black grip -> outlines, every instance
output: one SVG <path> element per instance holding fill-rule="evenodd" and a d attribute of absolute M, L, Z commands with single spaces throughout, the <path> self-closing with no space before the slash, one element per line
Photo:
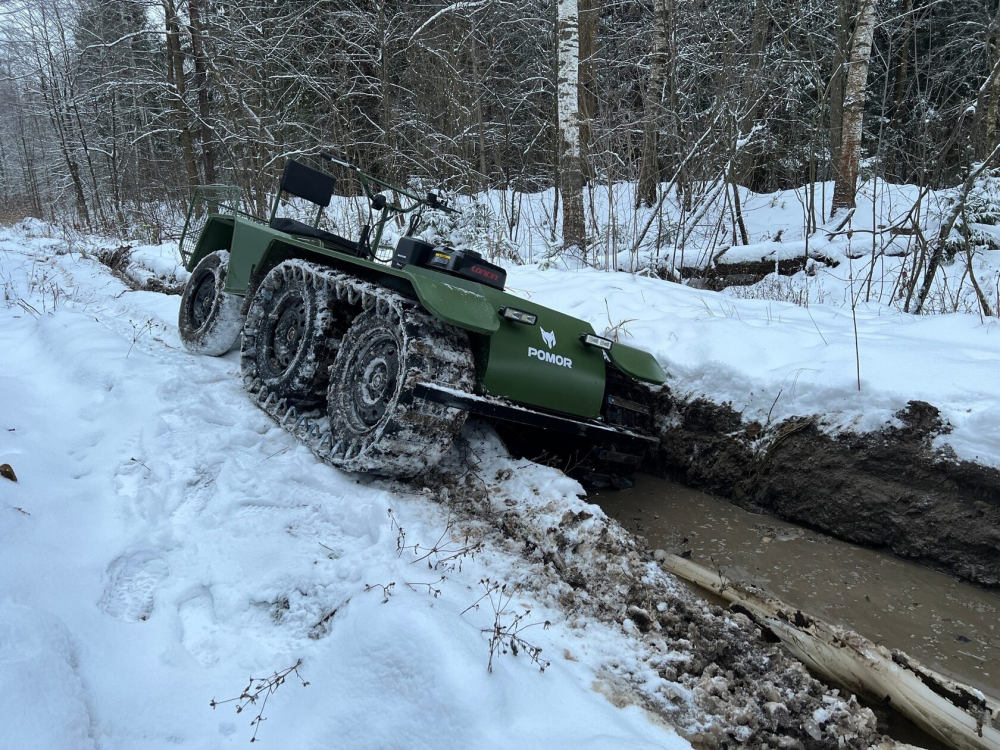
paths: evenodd
<path fill-rule="evenodd" d="M 441 201 L 436 193 L 429 192 L 423 202 L 430 208 L 455 214 L 459 214 L 459 211 L 448 206 L 445 202 Z"/>
<path fill-rule="evenodd" d="M 319 152 L 319 156 L 324 159 L 331 162 L 349 167 L 354 167 L 345 156 L 337 156 L 324 151 Z"/>

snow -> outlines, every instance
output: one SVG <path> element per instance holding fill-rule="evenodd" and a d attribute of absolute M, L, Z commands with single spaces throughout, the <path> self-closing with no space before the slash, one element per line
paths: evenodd
<path fill-rule="evenodd" d="M 581 617 L 572 622 L 548 600 L 520 590 L 503 616 L 528 610 L 526 640 L 543 648 L 544 672 L 525 655 L 497 655 L 490 674 L 488 636 L 495 615 L 487 606 L 465 611 L 482 595 L 481 579 L 522 582 L 524 562 L 515 552 L 492 547 L 432 570 L 408 549 L 399 554 L 396 522 L 405 529 L 405 545 L 430 545 L 445 532 L 462 537 L 432 493 L 364 479 L 325 466 L 250 403 L 239 382 L 237 354 L 204 358 L 184 351 L 175 329 L 179 297 L 128 289 L 95 261 L 75 253 L 57 255 L 63 241 L 0 233 L 0 461 L 14 466 L 19 482 L 0 481 L 0 680 L 10 687 L 4 709 L 4 746 L 55 749 L 214 748 L 245 746 L 252 735 L 253 708 L 237 714 L 232 703 L 211 709 L 208 702 L 238 696 L 249 676 L 264 677 L 297 663 L 308 688 L 291 677 L 268 701 L 257 740 L 275 748 L 568 746 L 615 748 L 629 745 L 677 748 L 689 745 L 633 704 L 620 709 L 594 687 L 612 655 L 634 653 L 637 647 L 620 631 Z M 552 470 L 536 467 L 510 480 L 526 496 L 539 491 L 549 504 L 576 494 L 580 486 Z M 394 584 L 387 601 L 372 586 Z M 166 251 L 144 249 L 140 257 L 167 257 Z"/>
<path fill-rule="evenodd" d="M 683 394 L 704 395 L 717 402 L 728 401 L 746 418 L 777 421 L 793 415 L 825 415 L 829 429 L 873 430 L 886 422 L 911 399 L 924 400 L 939 408 L 955 430 L 937 439 L 961 457 L 1000 466 L 1000 405 L 996 375 L 1000 360 L 1000 323 L 967 313 L 915 317 L 879 305 L 859 306 L 856 311 L 862 389 L 858 390 L 854 327 L 851 310 L 837 305 L 812 304 L 807 307 L 769 300 L 743 299 L 627 274 L 607 274 L 592 269 L 569 272 L 527 266 L 510 269 L 508 288 L 590 322 L 597 331 L 652 352 L 669 373 L 668 386 Z"/>
<path fill-rule="evenodd" d="M 37 748 L 229 747 L 247 742 L 256 711 L 207 704 L 239 695 L 249 676 L 264 677 L 298 662 L 308 688 L 291 678 L 269 700 L 257 739 L 283 747 L 544 746 L 620 747 L 629 742 L 683 748 L 688 744 L 636 707 L 635 688 L 669 712 L 698 692 L 658 674 L 632 615 L 609 624 L 559 607 L 564 591 L 535 575 L 512 545 L 493 545 L 431 570 L 398 550 L 400 525 L 407 545 L 429 546 L 444 533 L 458 546 L 464 532 L 430 488 L 422 491 L 344 474 L 323 464 L 251 403 L 241 388 L 237 353 L 214 359 L 187 353 L 175 332 L 179 297 L 128 289 L 89 256 L 95 243 L 34 219 L 0 235 L 0 463 L 12 463 L 20 481 L 0 480 L 0 677 L 20 689 L 6 700 L 5 741 Z M 731 403 L 747 418 L 774 422 L 795 415 L 820 415 L 823 429 L 877 429 L 913 398 L 938 406 L 953 428 L 936 441 L 960 457 L 1000 466 L 996 375 L 1000 354 L 1000 328 L 954 296 L 956 312 L 918 317 L 901 312 L 891 278 L 908 259 L 905 240 L 893 238 L 871 264 L 871 231 L 905 213 L 916 188 L 888 186 L 875 203 L 861 194 L 852 237 L 810 236 L 808 254 L 840 262 L 718 293 L 627 272 L 607 273 L 574 258 L 523 265 L 506 260 L 509 291 L 587 320 L 600 333 L 651 351 L 668 372 L 671 390 Z M 497 515 L 517 504 L 539 529 L 559 528 L 567 512 L 593 514 L 580 528 L 603 522 L 603 513 L 579 499 L 580 485 L 552 470 L 507 458 L 495 439 L 478 437 L 484 476 L 505 477 L 493 502 Z M 726 249 L 726 259 L 774 261 L 806 255 L 799 192 L 757 196 L 746 191 L 742 200 L 753 245 Z M 544 672 L 525 654 L 499 656 L 488 673 L 490 608 L 468 609 L 483 593 L 483 579 L 520 586 L 505 617 L 528 611 L 526 639 L 543 648 Z M 521 260 L 545 257 L 553 245 L 543 194 L 527 199 L 517 233 L 481 250 L 516 250 Z M 176 283 L 186 279 L 172 244 L 134 248 L 130 275 Z M 676 267 L 709 264 L 722 248 L 697 230 L 676 256 Z M 626 233 L 609 258 L 621 268 L 650 269 L 658 258 L 647 242 L 636 255 L 626 250 L 636 238 Z M 975 258 L 986 292 L 1000 273 L 1000 253 L 986 250 Z M 944 268 L 934 293 L 945 301 L 962 268 Z M 616 201 L 630 202 L 629 186 L 615 186 Z M 597 198 L 598 213 L 615 209 L 606 196 Z M 659 652 L 660 666 L 685 657 Z M 479 196 L 496 207 L 502 195 Z"/>

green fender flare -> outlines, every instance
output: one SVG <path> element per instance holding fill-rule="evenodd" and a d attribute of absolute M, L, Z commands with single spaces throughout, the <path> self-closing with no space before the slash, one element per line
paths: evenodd
<path fill-rule="evenodd" d="M 409 278 L 421 304 L 434 315 L 445 322 L 480 334 L 491 335 L 498 331 L 500 323 L 497 313 L 480 284 L 462 279 L 455 278 L 421 268 L 409 266 L 405 268 L 403 274 Z"/>
<path fill-rule="evenodd" d="M 631 377 L 651 384 L 660 385 L 666 381 L 667 376 L 657 360 L 648 352 L 620 343 L 615 343 L 609 353 L 610 359 L 618 368 Z"/>

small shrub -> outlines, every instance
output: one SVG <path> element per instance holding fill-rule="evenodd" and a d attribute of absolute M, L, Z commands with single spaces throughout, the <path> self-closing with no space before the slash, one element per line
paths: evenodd
<path fill-rule="evenodd" d="M 218 701 L 213 698 L 209 705 L 213 710 L 220 705 L 236 702 L 236 713 L 240 714 L 249 706 L 257 706 L 259 701 L 259 711 L 250 724 L 254 729 L 250 742 L 256 742 L 260 724 L 267 718 L 263 715 L 268 700 L 286 681 L 290 674 L 294 674 L 301 683 L 302 687 L 307 687 L 310 683 L 302 678 L 298 670 L 302 663 L 300 658 L 294 665 L 264 678 L 256 678 L 250 677 L 248 684 L 237 697 Z"/>

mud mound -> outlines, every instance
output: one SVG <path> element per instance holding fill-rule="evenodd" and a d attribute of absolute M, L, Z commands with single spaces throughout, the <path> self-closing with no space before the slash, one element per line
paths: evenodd
<path fill-rule="evenodd" d="M 650 472 L 729 499 L 740 505 L 823 530 L 840 538 L 874 547 L 885 548 L 898 555 L 939 567 L 983 586 L 1000 587 L 1000 471 L 956 458 L 951 452 L 933 447 L 934 438 L 951 430 L 934 406 L 915 400 L 895 415 L 897 420 L 872 433 L 826 432 L 820 417 L 795 417 L 766 429 L 757 422 L 745 422 L 728 404 L 716 404 L 701 398 L 686 400 L 664 388 L 656 398 L 662 445 L 646 468 Z"/>
<path fill-rule="evenodd" d="M 577 628 L 595 628 L 599 623 L 628 633 L 635 651 L 610 655 L 597 687 L 620 706 L 638 702 L 700 748 L 868 748 L 883 740 L 872 712 L 812 678 L 801 664 L 766 636 L 748 617 L 703 602 L 657 566 L 645 544 L 573 494 L 573 483 L 563 478 L 553 482 L 554 471 L 525 462 L 514 476 L 495 436 L 470 438 L 472 460 L 437 477 L 437 492 L 447 500 L 453 512 L 491 538 L 491 543 L 520 553 L 526 561 L 520 586 L 542 599 L 554 599 Z"/>

